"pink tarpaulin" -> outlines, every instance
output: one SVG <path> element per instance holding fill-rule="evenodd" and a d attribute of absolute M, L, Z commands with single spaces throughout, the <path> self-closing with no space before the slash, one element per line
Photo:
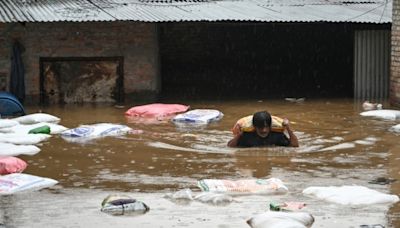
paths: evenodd
<path fill-rule="evenodd" d="M 16 157 L 0 157 L 0 173 L 1 175 L 5 174 L 18 173 L 22 172 L 27 166 L 26 162 Z"/>
<path fill-rule="evenodd" d="M 171 116 L 180 113 L 185 112 L 191 107 L 186 105 L 178 104 L 167 104 L 156 103 L 152 104 L 138 106 L 135 106 L 131 108 L 125 112 L 125 115 L 129 116 L 138 117 L 142 117 L 157 118 Z"/>

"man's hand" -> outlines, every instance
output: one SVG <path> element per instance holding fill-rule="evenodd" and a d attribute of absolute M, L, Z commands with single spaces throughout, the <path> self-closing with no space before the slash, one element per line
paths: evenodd
<path fill-rule="evenodd" d="M 287 130 L 290 129 L 290 121 L 286 118 L 284 118 L 282 122 L 282 126 Z"/>
<path fill-rule="evenodd" d="M 290 121 L 286 118 L 284 118 L 282 124 L 282 125 L 288 133 L 289 135 L 290 145 L 293 147 L 298 147 L 299 145 L 298 140 L 296 136 L 290 128 Z"/>

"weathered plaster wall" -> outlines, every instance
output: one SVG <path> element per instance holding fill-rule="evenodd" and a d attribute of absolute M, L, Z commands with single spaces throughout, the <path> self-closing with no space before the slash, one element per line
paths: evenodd
<path fill-rule="evenodd" d="M 39 85 L 40 75 L 39 57 L 109 57 L 120 56 L 124 57 L 124 85 L 125 101 L 151 96 L 155 97 L 158 93 L 160 88 L 160 82 L 158 70 L 158 45 L 156 24 L 129 22 L 96 22 L 74 23 L 58 22 L 56 23 L 30 23 L 22 24 L 18 23 L 0 24 L 0 74 L 10 75 L 11 55 L 13 39 L 18 39 L 26 49 L 23 55 L 23 60 L 25 65 L 26 75 L 25 83 L 27 96 L 26 101 L 30 103 L 34 103 L 39 102 L 40 89 Z"/>
<path fill-rule="evenodd" d="M 392 47 L 391 58 L 391 67 L 390 88 L 390 101 L 392 105 L 400 106 L 400 10 L 400 0 L 394 0 L 393 3 L 392 29 L 391 43 Z"/>

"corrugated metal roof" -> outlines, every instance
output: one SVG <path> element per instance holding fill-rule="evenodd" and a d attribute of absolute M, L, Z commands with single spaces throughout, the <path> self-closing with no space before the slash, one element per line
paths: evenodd
<path fill-rule="evenodd" d="M 96 21 L 130 21 L 153 22 L 194 21 L 245 21 L 268 22 L 346 22 L 369 23 L 390 23 L 392 16 L 392 0 L 276 0 L 0 0 L 0 22 L 46 22 L 69 21 L 73 22 Z"/>

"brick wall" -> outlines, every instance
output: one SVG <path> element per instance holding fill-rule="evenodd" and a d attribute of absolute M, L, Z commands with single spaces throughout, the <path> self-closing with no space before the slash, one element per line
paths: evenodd
<path fill-rule="evenodd" d="M 392 51 L 391 54 L 391 66 L 390 87 L 390 100 L 391 104 L 396 106 L 400 106 L 400 10 L 400 0 L 394 0 L 393 3 L 392 29 L 391 38 Z"/>
<path fill-rule="evenodd" d="M 129 22 L 101 22 L 67 23 L 61 22 L 59 23 L 25 23 L 27 24 L 14 23 L 6 24 L 0 23 L 0 74 L 10 75 L 10 60 L 13 40 L 18 39 L 26 49 L 22 56 L 24 61 L 26 74 L 25 79 L 27 102 L 32 103 L 38 103 L 40 91 L 39 84 L 40 77 L 39 60 L 40 57 L 105 57 L 124 56 L 124 91 L 126 101 L 132 100 L 143 95 L 154 97 L 159 92 L 160 86 L 158 68 L 158 45 L 156 24 Z"/>

